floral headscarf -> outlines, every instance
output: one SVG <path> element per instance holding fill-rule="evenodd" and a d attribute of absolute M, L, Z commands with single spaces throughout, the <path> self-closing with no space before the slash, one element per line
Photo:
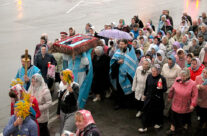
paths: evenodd
<path fill-rule="evenodd" d="M 90 111 L 86 110 L 79 110 L 78 113 L 82 114 L 83 118 L 85 122 L 84 127 L 85 128 L 89 125 L 91 124 L 95 124 L 95 122 Z M 80 131 L 83 131 L 79 129 L 77 129 L 76 135 L 79 136 Z"/>
<path fill-rule="evenodd" d="M 201 63 L 199 59 L 197 58 L 193 59 L 196 60 L 197 64 L 196 62 L 197 66 L 194 70 L 193 67 L 191 65 L 191 70 L 195 72 L 196 71 L 198 70 L 201 65 Z"/>

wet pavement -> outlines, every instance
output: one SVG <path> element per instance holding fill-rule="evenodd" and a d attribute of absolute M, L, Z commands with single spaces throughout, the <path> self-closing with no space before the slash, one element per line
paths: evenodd
<path fill-rule="evenodd" d="M 128 25 L 131 17 L 137 14 L 145 23 L 150 17 L 157 28 L 158 20 L 163 9 L 170 9 L 170 15 L 174 18 L 174 23 L 178 25 L 183 11 L 187 11 L 192 17 L 194 19 L 204 11 L 207 12 L 206 8 L 207 4 L 206 0 L 127 0 L 129 1 L 123 0 L 0 0 L 0 15 L 1 19 L 0 24 L 0 69 L 1 81 L 0 100 L 0 133 L 8 121 L 10 109 L 10 100 L 8 96 L 8 90 L 11 80 L 15 77 L 17 70 L 21 65 L 20 58 L 26 48 L 28 49 L 30 54 L 33 55 L 35 46 L 39 41 L 40 35 L 45 32 L 48 33 L 50 41 L 54 41 L 55 38 L 59 38 L 59 31 L 67 31 L 70 26 L 74 27 L 77 33 L 84 33 L 85 24 L 89 22 L 94 25 L 97 31 L 100 31 L 104 25 L 113 22 L 117 23 L 120 18 L 125 19 Z M 98 105 L 93 109 L 91 105 L 91 108 L 94 112 L 97 109 L 104 112 L 97 114 L 97 123 L 102 122 L 104 132 L 113 128 L 113 124 L 103 120 L 110 119 L 111 110 L 106 110 L 111 107 L 106 104 L 104 109 Z M 116 133 L 122 135 L 122 130 L 129 129 L 127 131 L 136 133 L 136 130 L 140 123 L 135 124 L 132 120 L 132 125 L 128 127 L 120 125 L 121 130 L 117 129 L 112 130 Z M 127 116 L 133 120 L 134 113 L 125 110 L 122 112 L 118 112 L 117 115 Z M 130 120 L 120 118 L 117 120 L 126 122 Z M 112 121 L 116 117 L 120 116 L 111 117 Z M 115 121 L 115 124 L 120 123 Z M 105 127 L 109 125 L 109 128 Z"/>

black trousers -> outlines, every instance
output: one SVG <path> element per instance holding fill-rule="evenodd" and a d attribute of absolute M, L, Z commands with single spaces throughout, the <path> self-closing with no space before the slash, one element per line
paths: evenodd
<path fill-rule="evenodd" d="M 187 124 L 190 126 L 191 124 L 191 113 L 187 113 L 181 114 L 175 112 L 171 110 L 170 111 L 170 122 L 174 125 L 176 129 L 183 128 L 184 125 Z"/>
<path fill-rule="evenodd" d="M 47 126 L 48 124 L 48 122 L 44 123 L 39 123 L 40 132 L 40 136 L 50 136 L 50 133 Z"/>
<path fill-rule="evenodd" d="M 207 126 L 207 108 L 202 108 L 198 106 L 197 107 L 197 112 L 199 113 L 201 126 L 202 126 L 206 123 Z"/>
<path fill-rule="evenodd" d="M 144 101 L 139 100 L 135 99 L 135 106 L 137 110 L 138 111 L 142 111 L 144 105 Z"/>

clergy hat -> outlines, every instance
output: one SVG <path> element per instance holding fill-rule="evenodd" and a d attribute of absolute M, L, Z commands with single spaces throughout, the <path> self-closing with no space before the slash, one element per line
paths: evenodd
<path fill-rule="evenodd" d="M 67 32 L 60 32 L 61 35 L 68 35 Z"/>

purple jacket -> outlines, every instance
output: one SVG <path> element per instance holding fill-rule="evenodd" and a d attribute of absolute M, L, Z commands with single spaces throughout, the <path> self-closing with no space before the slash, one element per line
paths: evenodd
<path fill-rule="evenodd" d="M 38 130 L 37 125 L 30 117 L 29 115 L 25 120 L 24 120 L 22 125 L 20 129 L 19 129 L 18 125 L 16 128 L 13 124 L 16 120 L 17 119 L 15 115 L 14 115 L 10 118 L 9 122 L 5 128 L 4 127 L 3 134 L 5 136 L 11 136 L 9 135 L 18 136 L 24 136 L 22 135 L 31 136 L 38 136 Z"/>

